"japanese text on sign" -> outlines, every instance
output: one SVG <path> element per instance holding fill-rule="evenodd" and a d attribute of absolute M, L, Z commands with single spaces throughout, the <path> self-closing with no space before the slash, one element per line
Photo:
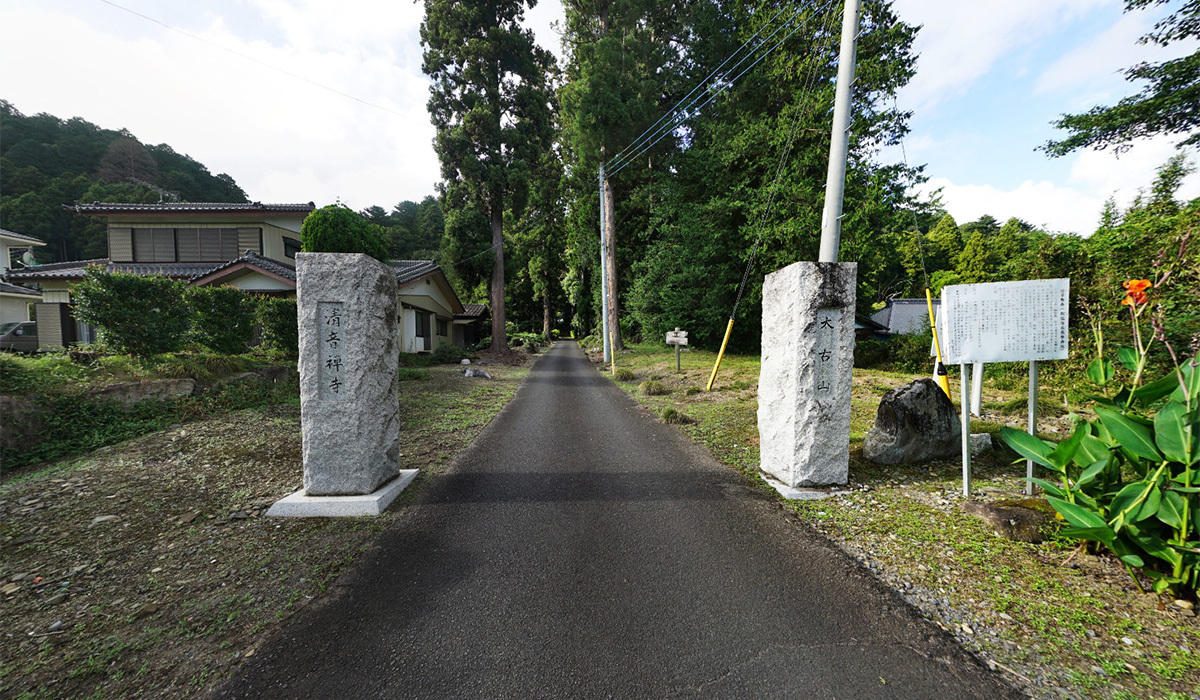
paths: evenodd
<path fill-rule="evenodd" d="M 345 343 L 347 342 L 343 302 L 318 302 L 319 348 L 318 379 L 320 383 L 319 394 L 320 399 L 333 400 L 345 398 L 346 390 L 346 373 L 347 369 L 344 358 Z"/>
<path fill-rule="evenodd" d="M 1068 359 L 1068 343 L 1069 278 L 948 286 L 942 289 L 942 301 L 945 312 L 945 326 L 938 329 L 944 360 L 947 364 L 1038 361 Z"/>
<path fill-rule="evenodd" d="M 813 365 L 813 380 L 812 395 L 820 415 L 824 417 L 834 404 L 838 362 L 837 351 L 842 310 L 835 308 L 824 308 L 816 310 L 815 339 L 812 361 Z"/>

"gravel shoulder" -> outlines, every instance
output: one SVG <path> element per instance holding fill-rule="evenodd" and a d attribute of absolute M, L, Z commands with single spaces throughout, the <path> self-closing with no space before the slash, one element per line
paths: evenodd
<path fill-rule="evenodd" d="M 403 466 L 421 468 L 419 480 L 381 517 L 352 519 L 268 519 L 261 516 L 273 501 L 299 488 L 302 474 L 298 401 L 259 410 L 239 411 L 180 425 L 69 460 L 26 471 L 0 485 L 0 610 L 5 621 L 0 649 L 0 696 L 19 698 L 96 697 L 191 697 L 225 680 L 276 628 L 322 593 L 389 524 L 438 469 L 466 447 L 514 395 L 528 369 L 488 363 L 493 380 L 465 379 L 456 366 L 422 369 L 427 378 L 401 382 Z"/>

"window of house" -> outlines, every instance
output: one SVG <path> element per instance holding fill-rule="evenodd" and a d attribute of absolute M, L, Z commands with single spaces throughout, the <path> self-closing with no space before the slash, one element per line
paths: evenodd
<path fill-rule="evenodd" d="M 152 228 L 133 229 L 134 262 L 176 262 L 174 229 Z"/>
<path fill-rule="evenodd" d="M 416 337 L 428 338 L 430 334 L 429 314 L 417 311 L 416 314 Z"/>
<path fill-rule="evenodd" d="M 178 258 L 179 262 L 212 262 L 233 260 L 239 256 L 238 245 L 238 229 L 208 229 L 182 228 L 175 230 Z"/>
<path fill-rule="evenodd" d="M 302 246 L 301 241 L 288 237 L 283 237 L 284 247 L 284 253 L 286 257 L 295 259 L 297 253 L 301 251 Z"/>
<path fill-rule="evenodd" d="M 444 337 L 448 334 L 447 322 L 438 318 L 437 323 L 437 335 Z"/>

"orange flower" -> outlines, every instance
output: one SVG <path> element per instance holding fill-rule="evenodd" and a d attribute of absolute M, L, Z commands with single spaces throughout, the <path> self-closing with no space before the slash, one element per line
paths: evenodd
<path fill-rule="evenodd" d="M 1127 290 L 1125 298 L 1121 301 L 1121 305 L 1136 306 L 1148 303 L 1148 297 L 1146 290 L 1153 286 L 1149 280 L 1128 280 L 1123 283 L 1123 287 Z"/>

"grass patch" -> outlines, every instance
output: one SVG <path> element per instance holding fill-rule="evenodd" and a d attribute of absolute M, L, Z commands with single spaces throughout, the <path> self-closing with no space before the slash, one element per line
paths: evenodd
<path fill-rule="evenodd" d="M 661 382 L 656 380 L 648 380 L 643 382 L 639 386 L 639 390 L 643 395 L 650 396 L 656 396 L 669 394 L 671 390 Z"/>

